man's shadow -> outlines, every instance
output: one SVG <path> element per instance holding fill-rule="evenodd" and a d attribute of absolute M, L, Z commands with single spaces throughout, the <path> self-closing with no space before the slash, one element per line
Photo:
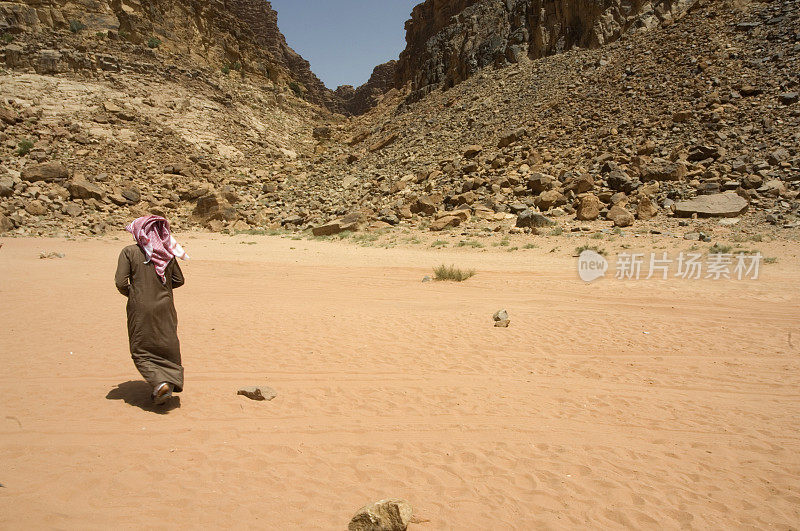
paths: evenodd
<path fill-rule="evenodd" d="M 124 400 L 124 402 L 132 406 L 138 407 L 145 411 L 160 414 L 166 414 L 175 409 L 180 408 L 180 397 L 174 396 L 168 400 L 164 405 L 158 405 L 154 404 L 151 399 L 152 388 L 146 381 L 129 381 L 119 384 L 107 393 L 106 399 L 111 400 Z"/>

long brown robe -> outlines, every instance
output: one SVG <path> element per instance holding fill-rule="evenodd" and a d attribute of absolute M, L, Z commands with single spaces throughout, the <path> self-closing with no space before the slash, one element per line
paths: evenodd
<path fill-rule="evenodd" d="M 152 263 L 145 264 L 146 257 L 139 245 L 132 245 L 124 248 L 120 254 L 115 279 L 117 290 L 128 298 L 127 307 L 127 321 L 130 349 L 133 360 L 137 368 L 146 381 L 154 387 L 163 382 L 171 383 L 176 393 L 182 391 L 184 371 L 181 365 L 180 343 L 177 334 L 178 321 L 173 298 L 173 289 L 184 285 L 184 276 L 174 257 L 165 270 L 166 283 L 162 283 Z"/>

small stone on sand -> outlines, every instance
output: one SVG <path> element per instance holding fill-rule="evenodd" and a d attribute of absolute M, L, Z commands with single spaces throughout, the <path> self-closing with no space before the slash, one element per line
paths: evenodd
<path fill-rule="evenodd" d="M 508 320 L 509 318 L 508 312 L 504 309 L 497 311 L 493 316 L 493 320 L 496 322 L 505 321 L 503 320 Z"/>
<path fill-rule="evenodd" d="M 278 395 L 271 387 L 252 386 L 250 387 L 245 387 L 238 390 L 237 395 L 242 395 L 252 400 L 261 401 L 268 401 L 273 399 Z"/>
<path fill-rule="evenodd" d="M 366 506 L 360 509 L 353 517 L 348 526 L 348 531 L 405 531 L 412 519 L 413 513 L 412 507 L 407 501 L 398 499 L 387 499 Z"/>

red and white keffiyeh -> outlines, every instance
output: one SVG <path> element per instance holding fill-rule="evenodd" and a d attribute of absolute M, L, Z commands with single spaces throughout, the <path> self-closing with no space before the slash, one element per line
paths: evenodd
<path fill-rule="evenodd" d="M 146 256 L 146 263 L 153 263 L 156 271 L 162 282 L 166 283 L 165 271 L 172 258 L 176 257 L 184 260 L 190 259 L 171 234 L 168 221 L 162 217 L 152 215 L 135 219 L 124 229 L 133 234 L 136 241 L 143 250 Z"/>

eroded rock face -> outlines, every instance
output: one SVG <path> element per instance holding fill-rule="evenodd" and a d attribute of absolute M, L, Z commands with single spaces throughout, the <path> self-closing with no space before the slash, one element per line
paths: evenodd
<path fill-rule="evenodd" d="M 524 56 L 537 58 L 562 52 L 575 47 L 595 48 L 616 40 L 626 32 L 653 27 L 666 20 L 684 12 L 692 2 L 688 0 L 654 0 L 649 2 L 616 0 L 593 1 L 581 0 L 427 0 L 414 8 L 411 19 L 406 23 L 407 47 L 400 55 L 397 74 L 397 86 L 411 85 L 412 99 L 418 99 L 437 86 L 451 87 L 471 76 L 484 67 L 518 62 Z"/>
<path fill-rule="evenodd" d="M 45 29 L 69 29 L 70 20 L 86 23 L 86 31 L 118 31 L 125 35 L 127 40 L 137 44 L 146 43 L 152 36 L 159 35 L 172 42 L 190 46 L 194 52 L 216 68 L 237 63 L 245 70 L 255 71 L 275 81 L 297 82 L 305 99 L 333 110 L 344 111 L 338 99 L 311 71 L 310 64 L 290 47 L 278 27 L 278 15 L 268 0 L 216 0 L 211 2 L 196 0 L 139 0 L 135 2 L 122 2 L 111 0 L 28 0 L 21 2 L 0 2 L 0 32 L 6 33 L 39 32 Z M 48 50 L 34 59 L 18 58 L 13 51 L 9 66 L 26 66 L 29 61 L 41 73 L 51 74 L 64 71 L 67 62 L 56 50 Z"/>
<path fill-rule="evenodd" d="M 375 67 L 371 76 L 367 83 L 357 88 L 348 85 L 344 85 L 337 88 L 334 94 L 345 111 L 350 114 L 359 115 L 364 113 L 376 105 L 379 98 L 394 86 L 397 69 L 397 61 L 393 60 Z"/>

